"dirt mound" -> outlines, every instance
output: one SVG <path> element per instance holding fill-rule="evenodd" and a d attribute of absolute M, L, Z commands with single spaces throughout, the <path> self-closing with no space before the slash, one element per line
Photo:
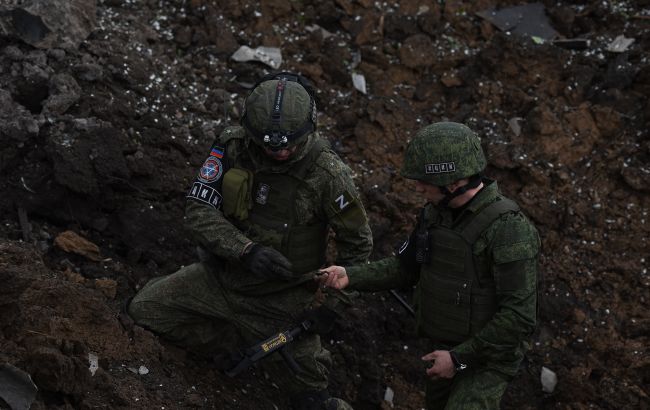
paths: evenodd
<path fill-rule="evenodd" d="M 369 213 L 376 245 L 373 258 L 387 256 L 410 229 L 420 200 L 398 173 L 407 140 L 424 124 L 445 119 L 464 122 L 479 132 L 490 160 L 488 174 L 499 179 L 501 190 L 518 201 L 539 228 L 543 241 L 541 319 L 530 355 L 504 401 L 503 408 L 649 408 L 650 379 L 649 328 L 650 281 L 647 273 L 650 191 L 648 119 L 650 115 L 649 13 L 644 2 L 546 2 L 549 23 L 564 37 L 590 40 L 585 49 L 567 49 L 541 39 L 505 34 L 474 14 L 498 2 L 426 2 L 411 0 L 392 4 L 364 1 L 299 2 L 226 0 L 150 1 L 105 0 L 97 2 L 64 2 L 73 25 L 56 25 L 57 14 L 26 6 L 0 6 L 2 52 L 0 56 L 0 267 L 0 359 L 30 374 L 39 390 L 32 408 L 282 408 L 285 404 L 270 380 L 253 371 L 234 381 L 220 374 L 209 362 L 161 342 L 120 315 L 121 307 L 149 277 L 170 273 L 195 259 L 193 246 L 182 230 L 184 195 L 215 136 L 227 125 L 236 124 L 249 86 L 270 68 L 256 62 L 238 63 L 229 58 L 241 45 L 277 47 L 282 50 L 282 69 L 300 71 L 316 83 L 320 129 L 354 171 Z M 348 399 L 358 409 L 378 408 L 388 386 L 395 392 L 395 409 L 419 409 L 423 404 L 423 375 L 418 358 L 427 348 L 413 333 L 413 321 L 388 294 L 365 294 L 325 342 L 334 353 L 333 393 Z M 54 240 L 69 230 L 98 246 L 93 258 L 63 250 Z M 559 381 L 554 393 L 543 393 L 539 379 L 542 365 L 557 373 Z M 618 35 L 635 39 L 627 50 L 607 51 Z M 352 86 L 352 73 L 365 76 L 366 95 Z M 28 21 L 33 31 L 10 30 Z M 92 356 L 98 356 L 98 370 L 89 372 Z"/>

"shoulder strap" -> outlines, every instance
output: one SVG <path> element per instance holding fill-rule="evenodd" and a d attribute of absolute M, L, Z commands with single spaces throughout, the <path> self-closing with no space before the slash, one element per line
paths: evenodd
<path fill-rule="evenodd" d="M 484 231 L 498 218 L 502 215 L 509 212 L 516 212 L 520 210 L 519 206 L 513 201 L 504 197 L 502 197 L 482 208 L 474 218 L 467 226 L 463 228 L 460 234 L 469 244 L 473 244 L 481 234 Z"/>
<path fill-rule="evenodd" d="M 240 156 L 243 150 L 245 133 L 242 127 L 232 126 L 225 129 L 217 138 L 213 146 L 220 146 L 224 151 L 224 162 L 227 168 L 231 168 L 235 166 L 235 163 Z"/>

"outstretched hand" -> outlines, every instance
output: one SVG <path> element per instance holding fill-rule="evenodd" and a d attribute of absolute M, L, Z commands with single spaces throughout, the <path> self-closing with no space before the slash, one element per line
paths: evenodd
<path fill-rule="evenodd" d="M 315 279 L 319 281 L 321 287 L 328 287 L 341 290 L 346 288 L 349 284 L 349 278 L 344 267 L 333 265 L 326 268 L 320 270 L 321 275 L 317 275 Z"/>
<path fill-rule="evenodd" d="M 427 376 L 433 379 L 440 378 L 452 378 L 456 373 L 456 369 L 451 358 L 449 351 L 443 350 L 437 350 L 427 354 L 421 358 L 424 361 L 428 361 L 432 362 L 432 366 L 426 369 Z"/>

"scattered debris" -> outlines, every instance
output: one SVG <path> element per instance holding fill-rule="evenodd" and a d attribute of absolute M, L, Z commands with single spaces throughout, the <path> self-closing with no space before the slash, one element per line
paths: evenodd
<path fill-rule="evenodd" d="M 55 237 L 54 244 L 65 252 L 72 252 L 83 256 L 94 261 L 99 261 L 103 260 L 100 254 L 98 246 L 72 231 L 66 231 Z"/>
<path fill-rule="evenodd" d="M 622 35 L 618 35 L 607 47 L 606 50 L 610 52 L 619 53 L 627 51 L 630 46 L 636 40 L 633 38 L 627 38 Z"/>
<path fill-rule="evenodd" d="M 521 126 L 520 122 L 523 121 L 523 117 L 514 117 L 507 121 L 510 128 L 517 137 L 521 134 Z"/>
<path fill-rule="evenodd" d="M 542 384 L 542 390 L 546 393 L 552 393 L 556 387 L 558 379 L 556 373 L 546 367 L 542 367 L 540 379 Z"/>
<path fill-rule="evenodd" d="M 537 44 L 544 44 L 545 42 L 546 41 L 542 38 L 537 36 L 532 36 L 531 38 L 534 43 Z"/>
<path fill-rule="evenodd" d="M 242 46 L 230 57 L 234 60 L 238 62 L 259 61 L 277 70 L 282 64 L 282 57 L 280 48 L 262 46 L 252 49 L 247 46 Z"/>
<path fill-rule="evenodd" d="M 306 31 L 313 33 L 314 32 L 320 33 L 319 34 L 321 35 L 322 39 L 327 39 L 327 38 L 332 36 L 333 34 L 327 30 L 316 24 L 311 25 L 305 26 Z"/>
<path fill-rule="evenodd" d="M 4 363 L 0 365 L 0 398 L 6 402 L 12 410 L 25 410 L 29 409 L 36 396 L 38 389 L 32 380 L 29 374 L 14 366 L 8 363 Z"/>
<path fill-rule="evenodd" d="M 476 13 L 479 17 L 483 18 L 491 23 L 501 30 L 524 36 L 533 37 L 538 37 L 545 40 L 550 40 L 556 37 L 558 34 L 551 26 L 549 19 L 546 15 L 543 3 L 532 3 L 513 7 L 505 8 L 499 10 L 491 9 L 486 10 Z"/>
<path fill-rule="evenodd" d="M 394 400 L 394 392 L 391 388 L 387 386 L 385 391 L 383 400 L 389 404 L 391 408 L 394 407 L 393 398 Z"/>
<path fill-rule="evenodd" d="M 146 366 L 142 365 L 138 368 L 132 367 L 127 367 L 128 370 L 135 374 L 144 375 L 148 374 L 149 373 L 149 369 Z"/>
<path fill-rule="evenodd" d="M 367 93 L 365 77 L 361 74 L 356 73 L 352 73 L 352 78 L 353 84 L 355 88 L 356 89 L 362 93 L 365 94 Z"/>
<path fill-rule="evenodd" d="M 98 357 L 95 353 L 91 352 L 88 354 L 89 366 L 89 372 L 90 370 L 92 376 L 94 376 L 95 372 L 97 371 L 99 367 L 98 362 Z"/>

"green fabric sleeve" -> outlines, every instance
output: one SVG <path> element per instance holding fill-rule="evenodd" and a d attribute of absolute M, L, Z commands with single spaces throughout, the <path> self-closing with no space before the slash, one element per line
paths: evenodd
<path fill-rule="evenodd" d="M 225 218 L 222 212 L 208 205 L 194 201 L 188 200 L 186 204 L 185 213 L 185 226 L 194 241 L 202 246 L 208 251 L 220 257 L 232 260 L 238 260 L 245 246 L 250 240 L 241 231 Z"/>
<path fill-rule="evenodd" d="M 348 265 L 361 264 L 366 262 L 372 250 L 373 240 L 366 212 L 351 175 L 351 170 L 334 153 L 326 152 L 318 159 L 318 165 L 327 173 L 321 173 L 325 178 L 321 182 L 323 210 L 330 226 L 335 234 L 334 240 L 336 244 L 336 265 Z"/>
<path fill-rule="evenodd" d="M 397 288 L 405 288 L 414 285 L 417 281 L 417 275 L 409 275 L 401 269 L 398 258 L 394 257 L 390 257 L 380 260 L 355 266 L 345 267 L 350 281 L 349 288 L 361 291 L 374 291 L 387 290 Z"/>

